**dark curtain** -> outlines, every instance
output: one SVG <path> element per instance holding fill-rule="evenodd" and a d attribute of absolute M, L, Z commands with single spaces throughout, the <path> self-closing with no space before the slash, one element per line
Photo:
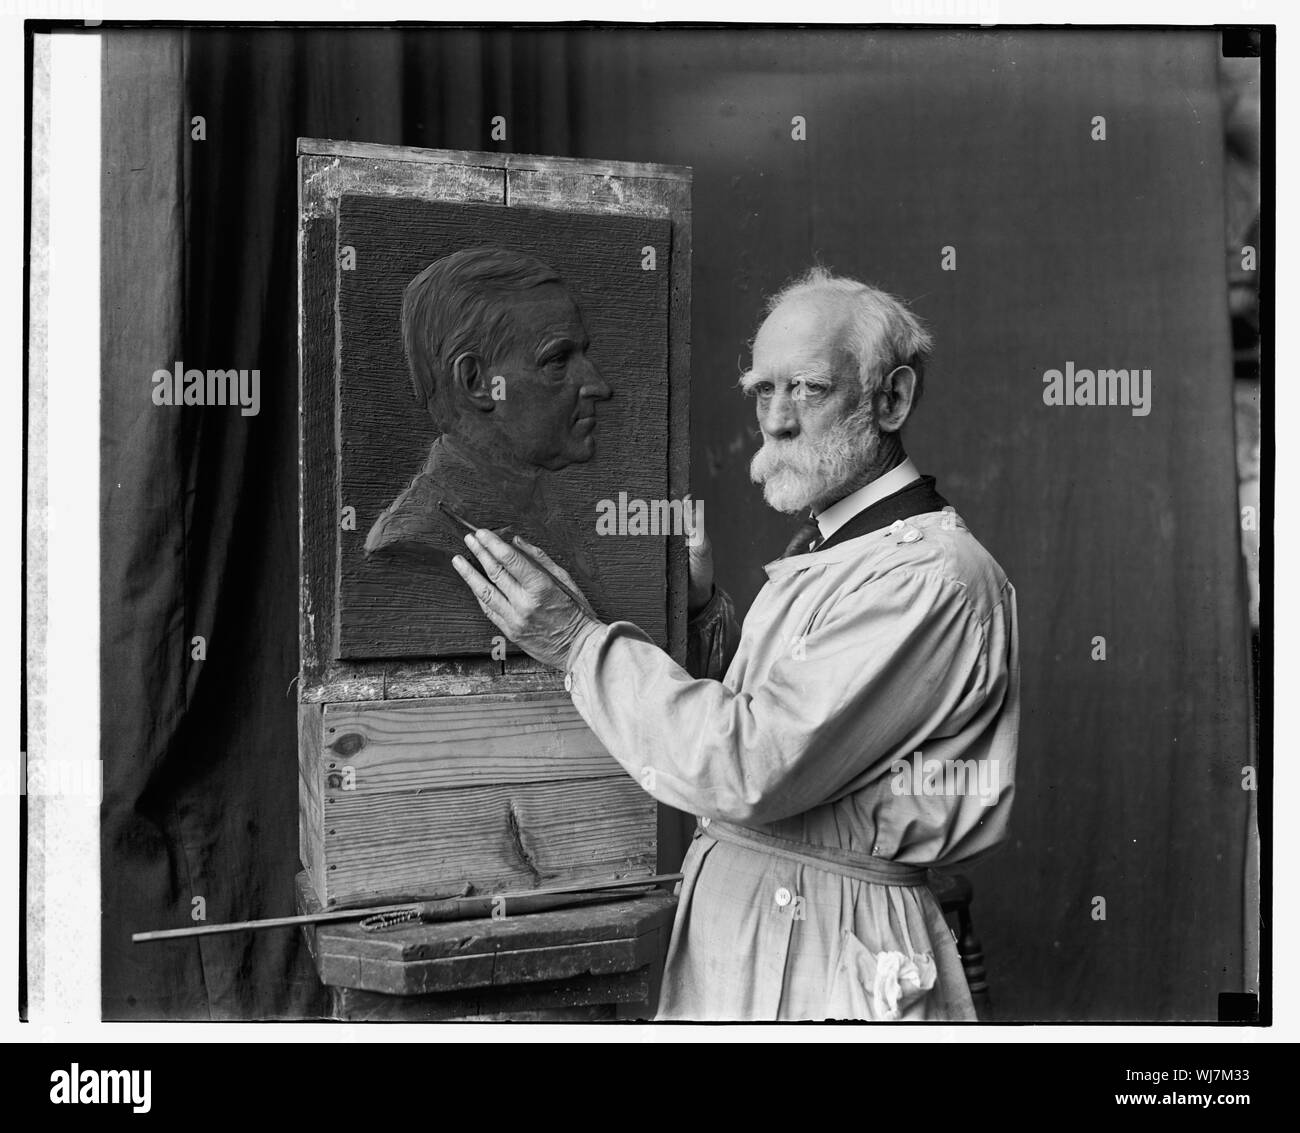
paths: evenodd
<path fill-rule="evenodd" d="M 694 166 L 692 482 L 705 507 L 722 580 L 746 607 L 789 532 L 747 481 L 757 431 L 735 386 L 765 295 L 815 259 L 909 297 L 935 328 L 939 349 L 908 446 L 1016 581 L 1021 599 L 1024 716 L 1014 836 L 1002 853 L 971 870 L 996 1006 L 1009 1019 L 1213 1019 L 1218 992 L 1242 989 L 1242 878 L 1247 816 L 1246 643 L 1236 532 L 1220 126 L 1213 33 L 454 30 L 106 32 L 103 429 L 104 1009 L 106 1017 L 292 1017 L 322 1009 L 315 975 L 292 931 L 132 948 L 131 930 L 188 922 L 198 896 L 211 922 L 287 913 L 297 864 L 294 691 L 297 639 L 295 139 L 300 136 L 684 164 Z M 261 413 L 152 407 L 148 375 L 179 360 L 197 367 L 261 369 Z M 1152 369 L 1153 412 L 1044 407 L 1041 374 L 1065 365 Z M 489 120 L 506 116 L 507 141 L 491 142 Z M 1092 141 L 1093 116 L 1106 117 L 1106 141 Z M 206 141 L 190 140 L 193 116 L 205 118 Z M 955 248 L 957 271 L 940 270 L 943 248 Z M 807 141 L 791 138 L 793 116 L 806 119 Z M 206 660 L 191 659 L 193 637 L 206 637 Z M 1106 661 L 1092 661 L 1095 637 L 1106 638 Z"/>

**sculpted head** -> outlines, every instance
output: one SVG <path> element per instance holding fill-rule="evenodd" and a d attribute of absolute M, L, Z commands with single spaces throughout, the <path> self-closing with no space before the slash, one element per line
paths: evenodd
<path fill-rule="evenodd" d="M 763 486 L 765 499 L 775 509 L 788 513 L 822 509 L 880 475 L 893 453 L 902 451 L 900 432 L 920 397 L 924 369 L 932 340 L 920 321 L 897 298 L 861 282 L 815 268 L 773 296 L 753 345 L 752 368 L 742 378 L 742 387 L 754 400 L 764 443 L 751 462 L 751 479 Z"/>
<path fill-rule="evenodd" d="M 435 261 L 411 281 L 405 290 L 402 312 L 403 341 L 417 401 L 425 407 L 438 430 L 522 465 L 553 469 L 590 460 L 595 451 L 595 402 L 610 398 L 611 390 L 588 355 L 590 343 L 580 310 L 555 270 L 531 256 L 494 247 L 466 249 Z"/>

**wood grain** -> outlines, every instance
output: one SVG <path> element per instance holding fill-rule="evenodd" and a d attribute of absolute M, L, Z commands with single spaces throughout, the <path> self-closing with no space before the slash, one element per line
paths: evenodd
<path fill-rule="evenodd" d="M 300 145 L 299 212 L 304 221 L 336 217 L 339 197 L 352 192 L 376 193 L 411 199 L 504 203 L 504 171 L 475 161 L 464 162 L 452 161 L 416 162 L 398 154 L 402 147 L 369 146 L 367 154 L 321 154 L 304 152 Z"/>
<path fill-rule="evenodd" d="M 359 166 L 373 178 L 378 167 L 399 164 L 417 169 L 430 166 L 448 165 L 458 169 L 489 170 L 532 170 L 582 173 L 594 177 L 634 177 L 640 179 L 659 179 L 691 182 L 691 167 L 654 163 L 634 163 L 600 159 L 500 152 L 420 148 L 330 139 L 298 138 L 297 153 L 301 156 L 329 159 L 340 158 L 342 167 Z"/>
<path fill-rule="evenodd" d="M 526 658 L 510 656 L 504 661 L 493 661 L 490 656 L 394 662 L 337 662 L 323 666 L 315 683 L 303 684 L 301 700 L 324 703 L 388 701 L 491 693 L 554 691 L 562 690 L 562 674 L 546 666 L 517 664 Z"/>
<path fill-rule="evenodd" d="M 323 982 L 335 986 L 384 990 L 396 995 L 422 995 L 487 985 L 509 985 L 590 975 L 610 975 L 641 969 L 653 962 L 656 935 L 643 938 L 625 938 L 597 943 L 568 943 L 553 947 L 525 950 L 513 950 L 434 960 L 395 962 L 322 953 L 320 970 Z"/>
<path fill-rule="evenodd" d="M 306 873 L 318 894 L 325 894 L 325 878 L 323 804 L 320 745 L 321 741 L 322 715 L 321 705 L 305 703 L 298 706 L 299 786 L 299 853 Z"/>
<path fill-rule="evenodd" d="M 585 976 L 520 985 L 471 988 L 441 995 L 410 996 L 347 988 L 331 988 L 332 1017 L 340 1021 L 421 1023 L 450 1021 L 515 1022 L 588 1022 L 651 1018 L 656 985 L 654 966 L 635 971 L 607 976 Z"/>
<path fill-rule="evenodd" d="M 328 904 L 358 903 L 383 898 L 401 898 L 468 881 L 480 892 L 531 887 L 583 878 L 650 875 L 656 864 L 655 803 L 630 777 L 622 774 L 606 778 L 508 784 L 497 784 L 401 794 L 326 789 L 324 794 L 326 879 L 323 894 Z"/>
<path fill-rule="evenodd" d="M 341 778 L 345 767 L 353 783 L 352 790 L 361 794 L 416 792 L 495 783 L 517 783 L 553 779 L 607 778 L 622 771 L 578 714 L 566 693 L 529 693 L 521 696 L 457 696 L 411 702 L 325 706 L 323 717 L 326 779 Z"/>
<path fill-rule="evenodd" d="M 437 959 L 514 949 L 531 949 L 571 943 L 589 943 L 639 935 L 659 927 L 670 927 L 677 899 L 662 889 L 632 899 L 565 910 L 555 910 L 489 920 L 404 925 L 384 932 L 365 931 L 356 922 L 330 922 L 309 926 L 311 939 L 330 951 L 396 962 Z M 309 913 L 324 911 L 304 875 L 298 875 L 298 912 Z"/>
<path fill-rule="evenodd" d="M 337 509 L 336 463 L 331 450 L 320 443 L 322 437 L 332 435 L 334 418 L 334 348 L 335 232 L 333 222 L 321 219 L 305 221 L 301 235 L 299 277 L 299 464 L 300 496 L 300 643 L 301 687 L 310 688 L 318 685 L 333 654 Z"/>

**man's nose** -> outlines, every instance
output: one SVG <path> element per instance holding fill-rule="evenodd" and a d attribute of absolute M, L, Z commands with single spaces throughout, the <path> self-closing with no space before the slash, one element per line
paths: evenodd
<path fill-rule="evenodd" d="M 598 367 L 588 359 L 580 390 L 581 397 L 599 401 L 607 400 L 612 397 L 612 388 L 604 379 Z"/>
<path fill-rule="evenodd" d="M 799 433 L 799 422 L 797 410 L 793 397 L 786 391 L 778 390 L 769 398 L 765 408 L 759 411 L 759 426 L 765 434 L 775 439 L 790 439 Z"/>

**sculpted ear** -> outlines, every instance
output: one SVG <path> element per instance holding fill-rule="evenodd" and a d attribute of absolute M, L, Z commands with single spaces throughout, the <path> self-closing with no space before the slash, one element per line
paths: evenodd
<path fill-rule="evenodd" d="M 884 377 L 875 396 L 878 423 L 881 429 L 890 432 L 896 432 L 902 429 L 915 403 L 918 390 L 917 375 L 911 366 L 903 365 L 896 368 Z"/>
<path fill-rule="evenodd" d="M 491 389 L 491 377 L 483 360 L 478 354 L 468 351 L 459 355 L 452 364 L 452 384 L 457 400 L 483 412 L 490 412 L 495 405 Z"/>

